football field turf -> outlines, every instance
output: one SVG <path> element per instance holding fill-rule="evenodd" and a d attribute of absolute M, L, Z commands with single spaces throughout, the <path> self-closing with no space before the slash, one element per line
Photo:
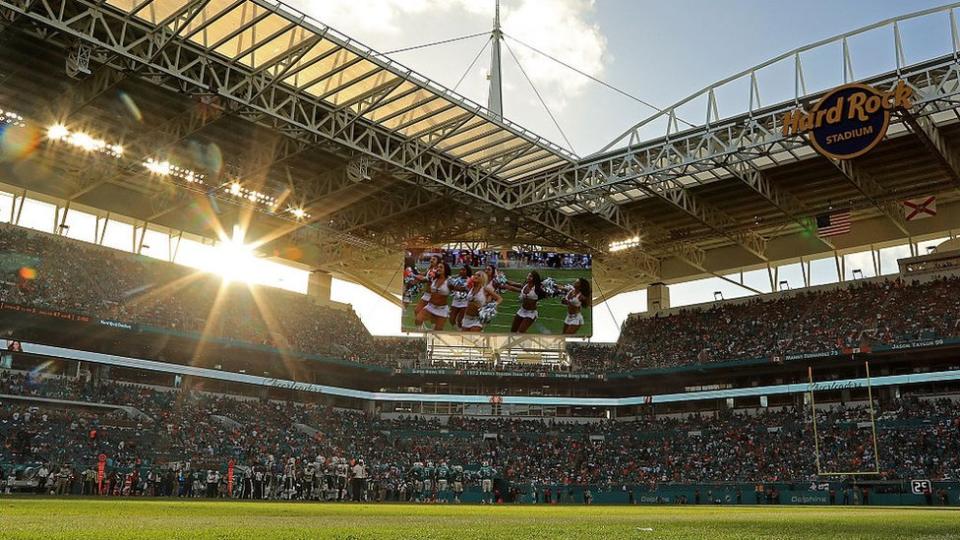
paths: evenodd
<path fill-rule="evenodd" d="M 763 506 L 758 507 L 594 506 L 481 506 L 380 504 L 376 505 L 135 499 L 69 499 L 1 498 L 0 503 L 0 538 L 53 539 L 243 539 L 368 539 L 391 538 L 418 539 L 602 539 L 613 538 L 650 539 L 702 539 L 717 540 L 751 538 L 784 539 L 829 538 L 881 538 L 932 539 L 960 538 L 960 509 Z"/>

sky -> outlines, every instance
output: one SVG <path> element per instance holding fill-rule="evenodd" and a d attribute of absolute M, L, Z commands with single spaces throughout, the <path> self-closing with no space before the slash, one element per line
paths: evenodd
<path fill-rule="evenodd" d="M 844 0 L 808 0 L 802 3 L 764 0 L 676 0 L 671 2 L 630 0 L 502 0 L 502 22 L 508 45 L 503 51 L 504 116 L 584 157 L 599 150 L 656 110 L 610 90 L 525 47 L 521 42 L 540 50 L 657 107 L 666 107 L 713 83 L 790 50 L 888 18 L 940 5 L 936 1 Z M 376 50 L 386 52 L 491 30 L 494 0 L 287 0 L 288 4 Z M 479 103 L 487 104 L 489 53 L 484 36 L 389 55 L 393 59 Z M 943 16 L 902 25 L 901 31 L 907 63 L 950 51 L 949 19 Z M 334 299 L 352 302 L 372 332 L 382 335 L 399 332 L 399 310 L 360 288 L 334 284 Z M 890 69 L 896 64 L 891 30 L 865 35 L 849 42 L 856 79 Z M 646 309 L 644 290 L 618 296 L 594 309 L 596 341 L 614 341 L 626 314 Z M 827 89 L 843 82 L 839 47 L 819 49 L 803 57 L 808 90 Z M 727 298 L 751 294 L 747 289 L 714 278 L 670 287 L 674 306 L 710 301 L 718 289 Z M 780 63 L 758 74 L 761 103 L 768 104 L 793 97 L 792 63 Z M 746 111 L 748 94 L 745 79 L 716 91 L 722 117 Z M 699 125 L 706 119 L 702 101 L 681 109 L 681 117 Z M 832 260 L 813 269 L 815 282 L 836 281 L 836 267 Z M 847 270 L 860 266 L 873 273 L 870 253 L 850 255 Z M 882 274 L 908 248 L 883 252 Z M 802 284 L 798 267 L 781 269 L 781 276 L 793 276 L 792 288 Z M 753 288 L 769 283 L 765 273 L 745 277 Z M 526 79 L 532 80 L 559 126 L 555 124 Z M 662 125 L 655 123 L 643 135 L 661 136 Z"/>

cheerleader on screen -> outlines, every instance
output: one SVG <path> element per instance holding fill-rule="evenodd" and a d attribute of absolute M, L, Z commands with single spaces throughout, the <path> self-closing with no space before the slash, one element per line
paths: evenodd
<path fill-rule="evenodd" d="M 487 279 L 488 285 L 493 289 L 498 291 L 500 288 L 500 284 L 498 284 L 496 280 L 497 276 L 497 271 L 496 267 L 492 264 L 485 265 L 484 271 L 487 275 Z"/>
<path fill-rule="evenodd" d="M 478 272 L 468 282 L 469 286 L 467 296 L 467 305 L 462 322 L 462 330 L 468 332 L 479 332 L 483 330 L 483 324 L 479 317 L 480 311 L 484 306 L 490 302 L 494 302 L 499 305 L 502 301 L 502 297 L 495 291 L 493 286 L 488 281 L 487 272 Z"/>
<path fill-rule="evenodd" d="M 437 267 L 434 278 L 429 284 L 429 299 L 427 304 L 421 311 L 417 313 L 416 320 L 418 329 L 423 331 L 424 323 L 428 320 L 432 320 L 434 325 L 433 330 L 440 331 L 443 327 L 449 317 L 450 312 L 450 308 L 447 303 L 451 292 L 448 281 L 448 278 L 451 271 L 449 264 L 445 263 L 440 263 Z"/>
<path fill-rule="evenodd" d="M 473 271 L 469 265 L 465 265 L 457 271 L 459 280 L 453 280 L 461 282 L 455 286 L 452 282 L 449 286 L 454 291 L 451 303 L 450 317 L 450 321 L 452 325 L 462 329 L 462 323 L 468 302 L 467 298 L 468 290 L 467 282 L 473 275 Z"/>
<path fill-rule="evenodd" d="M 521 305 L 514 318 L 511 327 L 511 332 L 516 333 L 526 333 L 530 327 L 538 317 L 537 305 L 539 300 L 547 296 L 542 287 L 542 280 L 540 275 L 536 270 L 529 272 L 525 284 L 521 284 L 509 282 L 503 285 L 504 289 L 520 293 L 520 297 Z"/>
<path fill-rule="evenodd" d="M 576 334 L 579 329 L 584 323 L 582 312 L 582 307 L 589 307 L 592 300 L 591 290 L 591 286 L 589 281 L 581 277 L 574 282 L 573 286 L 567 293 L 562 301 L 567 307 L 567 315 L 564 321 L 563 334 Z"/>
<path fill-rule="evenodd" d="M 440 262 L 439 258 L 436 256 L 431 256 L 429 264 L 429 267 L 425 273 L 417 276 L 414 278 L 418 281 L 427 283 L 426 289 L 415 308 L 415 312 L 419 317 L 419 314 L 426 306 L 430 301 L 431 294 L 430 289 L 430 284 L 433 280 Z"/>

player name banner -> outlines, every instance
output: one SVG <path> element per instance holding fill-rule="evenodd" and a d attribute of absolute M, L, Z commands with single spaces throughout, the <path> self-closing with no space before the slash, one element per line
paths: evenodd
<path fill-rule="evenodd" d="M 136 330 L 136 325 L 120 321 L 105 319 L 95 319 L 87 315 L 64 311 L 24 305 L 0 302 L 0 311 L 15 312 L 49 318 L 76 322 L 87 323 L 95 322 L 96 324 L 122 330 Z"/>
<path fill-rule="evenodd" d="M 878 345 L 873 347 L 873 351 L 886 351 L 907 350 L 960 344 L 960 338 L 937 338 L 933 339 L 922 340 L 884 345 Z"/>
<path fill-rule="evenodd" d="M 134 330 L 136 325 L 119 321 L 101 319 L 98 321 L 100 325 L 118 329 L 127 330 Z"/>
<path fill-rule="evenodd" d="M 813 359 L 824 358 L 836 356 L 841 354 L 841 351 L 837 350 L 830 351 L 824 351 L 804 353 L 785 354 L 781 357 L 786 361 Z"/>
<path fill-rule="evenodd" d="M 73 321 L 86 323 L 92 321 L 89 316 L 63 311 L 8 303 L 4 302 L 0 302 L 0 311 L 15 312 L 26 314 L 52 318 L 56 319 Z"/>
<path fill-rule="evenodd" d="M 541 371 L 536 372 L 485 370 L 430 368 L 395 369 L 395 374 L 402 375 L 434 375 L 447 376 L 451 375 L 460 376 L 508 377 L 529 378 L 549 378 L 583 380 L 605 380 L 604 374 L 582 373 Z"/>

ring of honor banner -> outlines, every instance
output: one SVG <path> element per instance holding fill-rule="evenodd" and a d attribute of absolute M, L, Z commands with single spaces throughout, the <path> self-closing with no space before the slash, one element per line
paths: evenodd
<path fill-rule="evenodd" d="M 491 334 L 522 334 L 592 336 L 592 258 L 588 255 L 573 253 L 483 249 L 411 248 L 407 247 L 403 272 L 403 307 L 402 330 L 406 332 L 481 332 Z"/>

